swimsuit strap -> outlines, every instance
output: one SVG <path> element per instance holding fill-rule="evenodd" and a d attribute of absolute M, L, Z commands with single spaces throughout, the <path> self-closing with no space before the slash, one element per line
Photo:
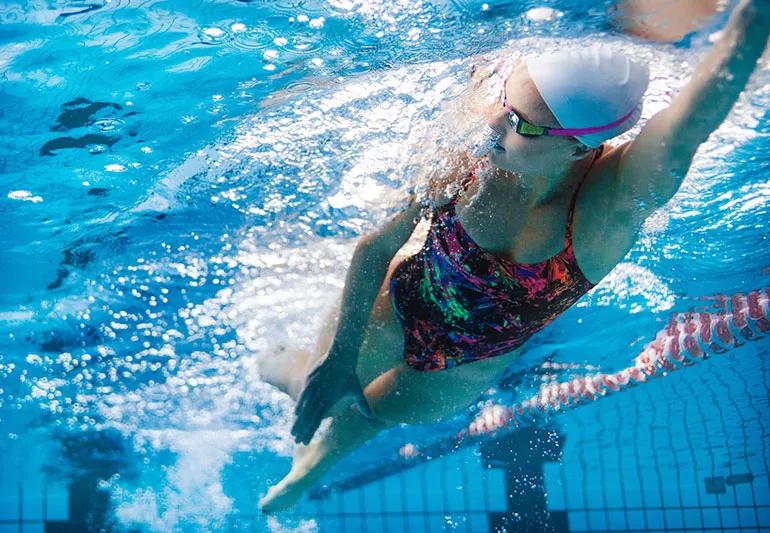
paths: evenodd
<path fill-rule="evenodd" d="M 567 226 L 565 237 L 565 248 L 571 246 L 572 236 L 574 221 L 574 213 L 579 192 L 585 179 L 585 174 L 579 183 L 577 188 L 575 192 L 572 197 L 568 213 L 568 217 Z"/>
<path fill-rule="evenodd" d="M 582 177 L 572 198 L 568 214 L 567 232 L 565 238 L 565 247 L 571 246 L 574 221 L 574 213 L 578 195 L 586 178 L 596 162 L 604 151 L 604 143 L 598 149 L 590 165 Z"/>

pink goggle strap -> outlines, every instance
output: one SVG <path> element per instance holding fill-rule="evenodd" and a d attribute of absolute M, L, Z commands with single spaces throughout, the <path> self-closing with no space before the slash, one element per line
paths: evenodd
<path fill-rule="evenodd" d="M 614 128 L 622 124 L 632 116 L 636 110 L 634 106 L 627 114 L 612 122 L 604 125 L 592 127 L 578 128 L 553 128 L 543 127 L 545 130 L 547 135 L 556 136 L 574 136 L 594 134 Z M 507 98 L 503 95 L 503 105 L 505 110 L 509 113 L 514 113 L 518 115 L 514 109 L 509 105 L 507 103 Z"/>
<path fill-rule="evenodd" d="M 636 106 L 632 110 L 622 117 L 612 122 L 601 126 L 580 128 L 547 128 L 548 135 L 559 136 L 576 136 L 593 134 L 612 129 L 622 124 L 632 116 L 636 110 Z"/>

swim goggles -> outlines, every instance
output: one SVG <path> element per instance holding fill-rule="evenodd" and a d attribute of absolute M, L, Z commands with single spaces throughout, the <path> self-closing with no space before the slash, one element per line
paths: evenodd
<path fill-rule="evenodd" d="M 612 129 L 620 125 L 630 118 L 636 110 L 636 106 L 627 113 L 627 114 L 612 122 L 601 126 L 578 128 L 553 128 L 535 125 L 527 121 L 520 116 L 513 107 L 508 104 L 505 89 L 505 81 L 501 91 L 501 101 L 504 108 L 507 113 L 508 121 L 515 132 L 521 135 L 533 137 L 538 136 L 550 136 L 573 137 L 583 135 L 589 135 Z"/>

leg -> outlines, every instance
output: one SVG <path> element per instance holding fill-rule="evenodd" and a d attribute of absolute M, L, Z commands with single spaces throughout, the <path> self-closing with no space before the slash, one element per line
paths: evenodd
<path fill-rule="evenodd" d="M 263 379 L 280 390 L 290 395 L 296 401 L 303 387 L 306 375 L 315 365 L 318 360 L 325 354 L 331 344 L 338 319 L 340 301 L 338 300 L 334 307 L 327 315 L 321 326 L 317 344 L 313 350 L 292 348 L 283 346 L 275 353 L 273 358 L 260 362 L 260 373 Z"/>
<path fill-rule="evenodd" d="M 308 445 L 298 445 L 295 451 L 290 472 L 278 483 L 270 488 L 267 494 L 260 502 L 260 507 L 263 513 L 274 513 L 291 507 L 301 496 L 303 492 L 309 488 L 330 468 L 343 457 L 377 434 L 386 425 L 376 420 L 372 421 L 364 417 L 356 409 L 347 409 L 334 418 L 324 435 L 311 441 Z"/>
<path fill-rule="evenodd" d="M 259 369 L 261 379 L 289 395 L 292 399 L 297 400 L 302 387 L 305 374 L 304 370 L 312 358 L 312 352 L 308 350 L 287 348 L 282 346 L 269 358 L 260 362 Z"/>
<path fill-rule="evenodd" d="M 347 409 L 335 417 L 325 434 L 315 439 L 308 446 L 297 446 L 291 470 L 287 476 L 269 490 L 260 503 L 263 512 L 276 512 L 289 508 L 299 499 L 304 491 L 315 483 L 323 474 L 343 457 L 367 441 L 383 429 L 399 423 L 428 423 L 441 420 L 473 402 L 484 390 L 496 383 L 502 365 L 500 361 L 486 360 L 440 372 L 427 373 L 415 371 L 403 364 L 384 373 L 366 387 L 365 393 L 377 416 L 375 421 L 368 420 L 355 409 Z"/>

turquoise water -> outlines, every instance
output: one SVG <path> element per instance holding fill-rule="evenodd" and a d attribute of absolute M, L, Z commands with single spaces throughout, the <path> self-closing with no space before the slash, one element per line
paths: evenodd
<path fill-rule="evenodd" d="M 0 530 L 228 531 L 232 530 L 483 531 L 534 486 L 532 516 L 538 503 L 573 530 L 770 530 L 768 474 L 768 340 L 764 338 L 661 379 L 551 417 L 519 444 L 486 442 L 352 490 L 307 502 L 270 522 L 255 511 L 258 498 L 289 469 L 292 402 L 260 379 L 259 366 L 281 344 L 311 347 L 322 319 L 338 296 L 355 239 L 385 220 L 418 176 L 420 141 L 440 112 L 440 104 L 462 88 L 472 57 L 607 40 L 650 62 L 653 78 L 644 117 L 664 105 L 707 47 L 712 26 L 675 45 L 651 44 L 618 34 L 609 24 L 605 7 L 582 1 L 558 2 L 237 2 L 2 2 L 0 24 L 0 274 Z M 704 146 L 678 196 L 647 223 L 638 242 L 614 273 L 543 333 L 489 401 L 509 403 L 532 396 L 544 381 L 626 368 L 676 311 L 712 309 L 712 297 L 770 287 L 768 112 L 770 79 L 765 62 L 727 123 Z M 330 473 L 316 494 L 365 472 L 402 468 L 395 451 L 403 444 L 439 442 L 465 425 L 478 407 L 438 427 L 397 428 L 382 435 Z M 535 482 L 514 467 L 545 453 L 550 455 Z M 500 460 L 501 448 L 516 460 Z"/>

